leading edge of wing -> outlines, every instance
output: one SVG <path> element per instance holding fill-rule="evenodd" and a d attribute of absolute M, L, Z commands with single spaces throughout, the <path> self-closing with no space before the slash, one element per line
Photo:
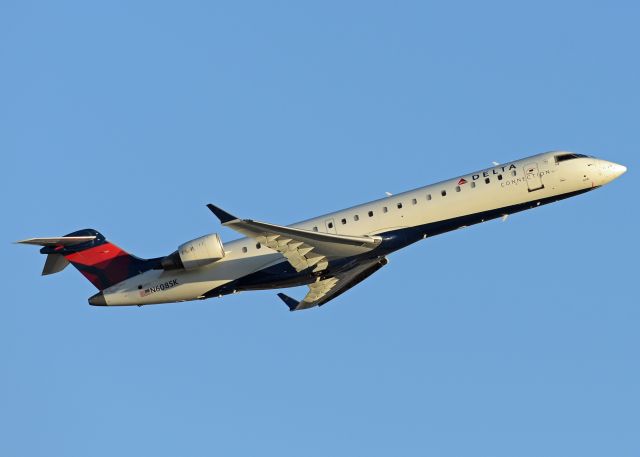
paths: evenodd
<path fill-rule="evenodd" d="M 240 229 L 241 233 L 248 234 L 241 229 L 249 230 L 253 234 L 261 232 L 278 234 L 284 236 L 297 237 L 320 242 L 332 242 L 345 245 L 361 246 L 368 245 L 373 247 L 381 243 L 381 237 L 377 236 L 364 236 L 342 235 L 318 232 L 256 221 L 249 219 L 241 219 L 211 204 L 206 205 L 219 219 L 222 224 L 231 228 Z"/>
<path fill-rule="evenodd" d="M 387 257 L 382 257 L 365 262 L 346 271 L 320 281 L 331 281 L 332 283 L 322 295 L 311 300 L 307 301 L 310 295 L 315 295 L 311 289 L 311 285 L 309 285 L 310 291 L 304 299 L 299 301 L 283 293 L 276 294 L 288 307 L 290 311 L 297 311 L 323 305 L 349 290 L 380 269 L 388 263 Z"/>

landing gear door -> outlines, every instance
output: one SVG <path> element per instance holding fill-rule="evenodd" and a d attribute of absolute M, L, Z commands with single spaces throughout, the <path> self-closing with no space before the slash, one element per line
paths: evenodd
<path fill-rule="evenodd" d="M 542 182 L 541 175 L 539 171 L 537 163 L 530 163 L 524 166 L 524 171 L 526 178 L 529 192 L 531 192 L 545 188 Z"/>

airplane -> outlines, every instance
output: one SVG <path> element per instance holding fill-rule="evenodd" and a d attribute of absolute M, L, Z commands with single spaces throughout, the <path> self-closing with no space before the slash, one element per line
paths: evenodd
<path fill-rule="evenodd" d="M 461 228 L 499 218 L 585 193 L 607 184 L 626 172 L 627 167 L 595 157 L 563 151 L 553 151 L 502 164 L 494 162 L 492 167 L 412 190 L 338 211 L 286 226 L 240 218 L 212 204 L 206 205 L 223 225 L 245 236 L 223 244 L 219 235 L 212 233 L 181 244 L 175 252 L 162 257 L 144 259 L 133 256 L 105 239 L 104 235 L 93 229 L 84 229 L 59 237 L 25 239 L 16 243 L 42 246 L 40 253 L 47 255 L 42 275 L 58 273 L 72 263 L 99 291 L 87 300 L 94 306 L 112 306 L 145 305 L 206 299 L 246 291 L 308 286 L 308 292 L 301 301 L 279 292 L 278 297 L 293 311 L 322 306 L 370 276 L 388 263 L 387 255 L 421 240 Z"/>

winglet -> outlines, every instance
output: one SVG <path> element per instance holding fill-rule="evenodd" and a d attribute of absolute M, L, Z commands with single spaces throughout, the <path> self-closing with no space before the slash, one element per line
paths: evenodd
<path fill-rule="evenodd" d="M 295 311 L 298 305 L 299 305 L 299 301 L 296 300 L 290 297 L 283 293 L 277 293 L 278 297 L 288 306 L 290 311 Z"/>
<path fill-rule="evenodd" d="M 238 218 L 225 211 L 218 207 L 217 207 L 212 204 L 207 204 L 207 206 L 220 221 L 223 224 L 235 220 L 239 219 Z"/>

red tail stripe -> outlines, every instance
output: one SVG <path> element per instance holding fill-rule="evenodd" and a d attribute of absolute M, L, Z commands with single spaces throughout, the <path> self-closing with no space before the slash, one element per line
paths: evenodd
<path fill-rule="evenodd" d="M 65 256 L 70 262 L 86 265 L 94 265 L 108 261 L 123 255 L 128 255 L 127 253 L 112 243 L 107 242 L 107 243 Z"/>

